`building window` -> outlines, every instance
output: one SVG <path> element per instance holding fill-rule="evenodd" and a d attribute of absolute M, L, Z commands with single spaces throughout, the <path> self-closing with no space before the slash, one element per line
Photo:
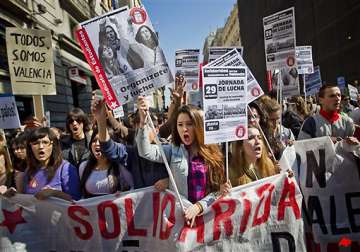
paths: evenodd
<path fill-rule="evenodd" d="M 72 39 L 76 41 L 76 27 L 78 24 L 75 20 L 69 17 L 69 21 L 71 36 Z"/>

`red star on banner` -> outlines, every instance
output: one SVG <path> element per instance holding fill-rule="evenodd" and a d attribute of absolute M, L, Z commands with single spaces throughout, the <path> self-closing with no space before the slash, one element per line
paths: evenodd
<path fill-rule="evenodd" d="M 22 216 L 22 208 L 20 208 L 13 212 L 12 212 L 2 209 L 4 217 L 5 218 L 1 224 L 0 222 L 0 226 L 6 226 L 11 234 L 14 233 L 17 224 L 26 223 L 25 219 Z"/>
<path fill-rule="evenodd" d="M 339 246 L 342 247 L 349 247 L 352 243 L 352 241 L 346 237 L 343 237 L 339 242 Z"/>

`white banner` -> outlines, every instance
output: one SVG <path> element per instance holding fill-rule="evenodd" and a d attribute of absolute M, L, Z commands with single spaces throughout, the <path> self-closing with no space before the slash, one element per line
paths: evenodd
<path fill-rule="evenodd" d="M 356 87 L 349 84 L 346 86 L 348 86 L 350 99 L 353 101 L 357 102 L 358 90 Z"/>
<path fill-rule="evenodd" d="M 313 60 L 312 55 L 312 46 L 296 46 L 296 58 L 298 69 L 298 73 L 301 74 L 310 74 L 314 72 Z"/>
<path fill-rule="evenodd" d="M 203 77 L 203 109 L 205 114 L 204 125 L 204 138 L 205 144 L 218 143 L 243 139 L 247 139 L 248 134 L 247 129 L 247 100 L 246 96 L 247 92 L 247 67 L 243 66 L 233 67 L 215 67 L 205 66 L 202 71 Z"/>
<path fill-rule="evenodd" d="M 108 105 L 113 109 L 123 104 L 133 100 L 140 95 L 148 95 L 157 88 L 173 82 L 173 78 L 162 50 L 160 47 L 158 37 L 153 28 L 149 17 L 144 7 L 135 7 L 129 10 L 127 8 L 122 8 L 85 22 L 81 24 L 82 28 L 77 31 L 78 40 L 86 58 L 103 93 Z"/>
<path fill-rule="evenodd" d="M 303 236 L 303 223 L 301 217 L 301 205 L 302 197 L 294 179 L 288 179 L 286 174 L 281 174 L 240 187 L 233 188 L 230 195 L 215 202 L 200 216 L 196 220 L 196 226 L 192 228 L 186 226 L 181 208 L 172 192 L 161 193 L 149 188 L 119 195 L 110 195 L 79 201 L 74 204 L 70 204 L 61 200 L 53 199 L 39 201 L 30 195 L 17 195 L 9 200 L 0 196 L 0 248 L 4 251 L 153 251 L 288 251 L 305 251 Z M 185 200 L 186 207 L 191 204 Z"/>
<path fill-rule="evenodd" d="M 360 241 L 360 165 L 360 145 L 356 146 L 351 146 L 342 141 L 334 146 L 329 137 L 318 138 L 294 142 L 296 154 L 285 153 L 284 159 L 292 166 L 304 197 L 305 209 L 303 216 L 306 226 L 308 251 L 339 251 L 340 247 L 351 249 L 343 251 L 359 251 Z"/>
<path fill-rule="evenodd" d="M 14 96 L 6 96 L 2 95 L 4 96 L 0 96 L 0 129 L 9 129 L 20 128 L 21 126 L 19 118 L 19 116 Z"/>
<path fill-rule="evenodd" d="M 55 76 L 53 57 L 52 40 L 52 36 L 50 30 L 26 29 L 7 27 L 6 30 L 6 42 L 10 76 L 12 87 L 12 93 L 18 95 L 56 95 Z"/>
<path fill-rule="evenodd" d="M 260 85 L 255 78 L 243 59 L 240 52 L 239 53 L 238 49 L 233 49 L 215 60 L 211 62 L 207 65 L 205 66 L 229 66 L 234 67 L 239 66 L 243 66 L 247 68 L 247 103 L 249 103 L 253 101 L 263 95 L 264 93 Z"/>

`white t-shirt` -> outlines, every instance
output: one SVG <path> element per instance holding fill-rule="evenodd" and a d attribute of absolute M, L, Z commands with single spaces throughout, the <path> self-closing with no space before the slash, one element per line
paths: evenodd
<path fill-rule="evenodd" d="M 109 194 L 113 193 L 113 189 L 111 189 L 115 187 L 115 181 L 114 176 L 110 175 L 108 177 L 108 173 L 107 169 L 105 170 L 92 170 L 92 171 L 85 184 L 85 188 L 87 192 L 94 195 L 98 195 Z M 80 164 L 79 170 L 79 174 L 81 180 L 85 168 L 88 161 L 85 161 Z"/>

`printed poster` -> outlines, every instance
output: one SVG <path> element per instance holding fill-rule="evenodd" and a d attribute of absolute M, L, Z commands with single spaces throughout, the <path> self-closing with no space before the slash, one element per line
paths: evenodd
<path fill-rule="evenodd" d="M 320 66 L 315 66 L 314 68 L 314 72 L 311 74 L 305 75 L 305 79 L 306 95 L 308 96 L 310 95 L 314 95 L 318 93 L 320 88 L 322 85 L 321 74 L 320 70 Z"/>
<path fill-rule="evenodd" d="M 247 69 L 247 102 L 249 103 L 253 101 L 263 95 L 264 93 L 260 85 L 255 78 L 243 59 L 240 52 L 236 49 L 232 49 L 232 50 L 223 55 L 210 63 L 206 66 L 245 66 Z"/>
<path fill-rule="evenodd" d="M 243 47 L 209 47 L 209 63 L 210 63 L 220 57 L 226 54 L 234 49 L 235 49 L 239 52 L 242 57 L 243 55 Z"/>
<path fill-rule="evenodd" d="M 268 71 L 272 71 L 275 80 L 278 79 L 278 74 L 281 74 L 281 79 L 283 94 L 283 98 L 300 94 L 298 73 L 295 52 L 296 39 L 295 24 L 295 12 L 293 7 L 263 18 L 266 67 Z M 275 81 L 275 88 L 276 89 L 278 88 L 279 84 Z"/>
<path fill-rule="evenodd" d="M 216 143 L 246 139 L 248 135 L 247 128 L 247 66 L 229 67 L 211 67 L 205 66 L 203 69 L 203 102 L 205 117 L 204 124 L 205 136 L 205 144 Z"/>
<path fill-rule="evenodd" d="M 82 28 L 77 31 L 78 39 L 87 60 L 94 74 L 108 104 L 112 109 L 135 99 L 140 95 L 148 95 L 156 89 L 173 82 L 173 78 L 160 45 L 158 37 L 152 25 L 148 14 L 143 6 L 129 9 L 125 7 L 87 21 L 80 24 Z"/>
<path fill-rule="evenodd" d="M 312 46 L 296 46 L 296 58 L 298 69 L 298 73 L 301 74 L 310 74 L 314 72 L 313 60 L 312 55 Z"/>

